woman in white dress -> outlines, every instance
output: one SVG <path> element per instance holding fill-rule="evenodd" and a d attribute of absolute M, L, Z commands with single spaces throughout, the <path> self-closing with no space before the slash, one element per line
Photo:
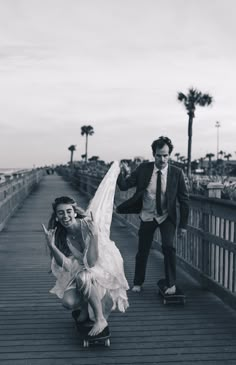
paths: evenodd
<path fill-rule="evenodd" d="M 119 165 L 116 161 L 105 176 L 87 210 L 84 214 L 71 197 L 58 197 L 53 204 L 53 212 L 48 225 L 48 230 L 43 226 L 52 259 L 51 266 L 52 272 L 56 278 L 56 283 L 51 292 L 59 297 L 66 308 L 73 310 L 79 309 L 79 316 L 77 320 L 81 322 L 89 319 L 95 322 L 89 334 L 93 336 L 103 331 L 107 324 L 107 319 L 112 309 L 117 309 L 124 313 L 128 306 L 127 291 L 129 287 L 124 273 L 123 260 L 119 251 L 114 242 L 110 240 L 110 226 L 112 217 L 116 180 L 119 173 Z"/>

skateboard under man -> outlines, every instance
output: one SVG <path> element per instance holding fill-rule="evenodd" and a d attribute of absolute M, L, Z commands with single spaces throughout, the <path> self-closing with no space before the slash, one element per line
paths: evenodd
<path fill-rule="evenodd" d="M 73 313 L 72 311 L 72 316 L 75 320 L 77 330 L 83 347 L 88 347 L 91 345 L 103 345 L 106 347 L 110 347 L 110 333 L 108 325 L 102 332 L 95 336 L 90 336 L 89 333 L 93 325 L 93 324 L 90 320 L 88 323 L 88 321 L 81 323 L 77 321 L 78 315 L 78 311 L 74 311 Z"/>
<path fill-rule="evenodd" d="M 181 304 L 185 304 L 186 302 L 186 297 L 182 290 L 177 286 L 176 287 L 176 293 L 174 294 L 165 294 L 165 289 L 166 291 L 167 287 L 165 279 L 162 279 L 157 282 L 158 291 L 159 295 L 163 298 L 163 304 L 170 304 L 174 303 Z"/>

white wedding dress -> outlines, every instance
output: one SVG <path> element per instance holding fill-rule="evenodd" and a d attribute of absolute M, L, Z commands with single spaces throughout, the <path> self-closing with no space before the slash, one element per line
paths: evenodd
<path fill-rule="evenodd" d="M 110 240 L 110 227 L 112 218 L 114 198 L 117 178 L 120 171 L 119 164 L 116 160 L 112 165 L 103 179 L 98 188 L 86 211 L 86 217 L 80 220 L 82 236 L 85 244 L 85 249 L 82 255 L 68 242 L 72 255 L 64 259 L 63 267 L 59 267 L 52 258 L 52 272 L 57 279 L 56 283 L 50 292 L 55 294 L 62 299 L 66 289 L 77 286 L 73 280 L 77 272 L 81 273 L 81 277 L 84 283 L 85 289 L 89 294 L 91 284 L 96 285 L 100 298 L 103 302 L 104 307 L 108 308 L 105 302 L 106 296 L 112 303 L 110 310 L 117 309 L 124 313 L 128 306 L 128 300 L 126 292 L 129 288 L 124 272 L 123 261 L 121 254 L 114 242 Z M 91 234 L 90 225 L 95 223 L 98 233 L 98 244 L 99 256 L 95 266 L 91 268 L 88 266 L 86 256 Z M 93 313 L 91 308 L 89 308 L 89 314 L 91 319 L 93 319 Z"/>

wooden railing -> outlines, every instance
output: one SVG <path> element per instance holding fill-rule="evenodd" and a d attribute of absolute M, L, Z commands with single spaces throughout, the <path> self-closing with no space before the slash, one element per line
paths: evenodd
<path fill-rule="evenodd" d="M 176 245 L 177 259 L 178 263 L 184 270 L 188 272 L 206 288 L 211 290 L 227 303 L 236 308 L 236 207 L 236 203 L 226 200 L 214 198 L 208 198 L 190 194 L 190 212 L 186 237 L 181 239 L 176 236 Z M 69 169 L 63 169 L 60 173 L 73 183 L 76 188 L 92 197 L 96 190 L 98 185 L 102 178 L 100 177 L 86 175 L 76 172 L 71 173 Z M 132 215 L 118 215 L 133 229 L 137 232 L 140 221 L 138 215 Z M 117 188 L 115 199 L 115 206 L 127 199 L 134 193 L 134 189 L 122 192 Z M 161 249 L 161 240 L 159 230 L 157 230 L 153 246 L 154 249 Z"/>
<path fill-rule="evenodd" d="M 31 170 L 20 171 L 9 175 L 4 175 L 4 181 L 1 183 L 0 181 L 0 231 L 3 229 L 7 221 L 14 212 L 15 210 L 38 184 L 42 178 L 45 174 L 44 169 L 35 169 Z"/>
<path fill-rule="evenodd" d="M 225 301 L 234 306 L 236 298 L 236 223 L 236 203 L 231 201 L 220 199 L 202 197 L 198 196 L 190 195 L 190 213 L 186 238 L 181 240 L 177 238 L 176 243 L 178 257 L 181 258 L 184 265 L 197 279 L 201 281 L 204 286 L 211 289 L 219 295 Z"/>

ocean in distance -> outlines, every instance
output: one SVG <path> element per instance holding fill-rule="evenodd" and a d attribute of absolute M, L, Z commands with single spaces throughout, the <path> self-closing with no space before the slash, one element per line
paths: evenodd
<path fill-rule="evenodd" d="M 14 173 L 21 171 L 21 172 L 29 170 L 30 169 L 20 168 L 0 168 L 0 183 L 3 183 L 5 181 L 5 177 L 3 176 L 8 175 L 12 175 Z"/>
<path fill-rule="evenodd" d="M 30 169 L 22 168 L 0 168 L 0 174 L 9 174 L 14 173 L 18 171 L 23 171 L 28 170 Z"/>

